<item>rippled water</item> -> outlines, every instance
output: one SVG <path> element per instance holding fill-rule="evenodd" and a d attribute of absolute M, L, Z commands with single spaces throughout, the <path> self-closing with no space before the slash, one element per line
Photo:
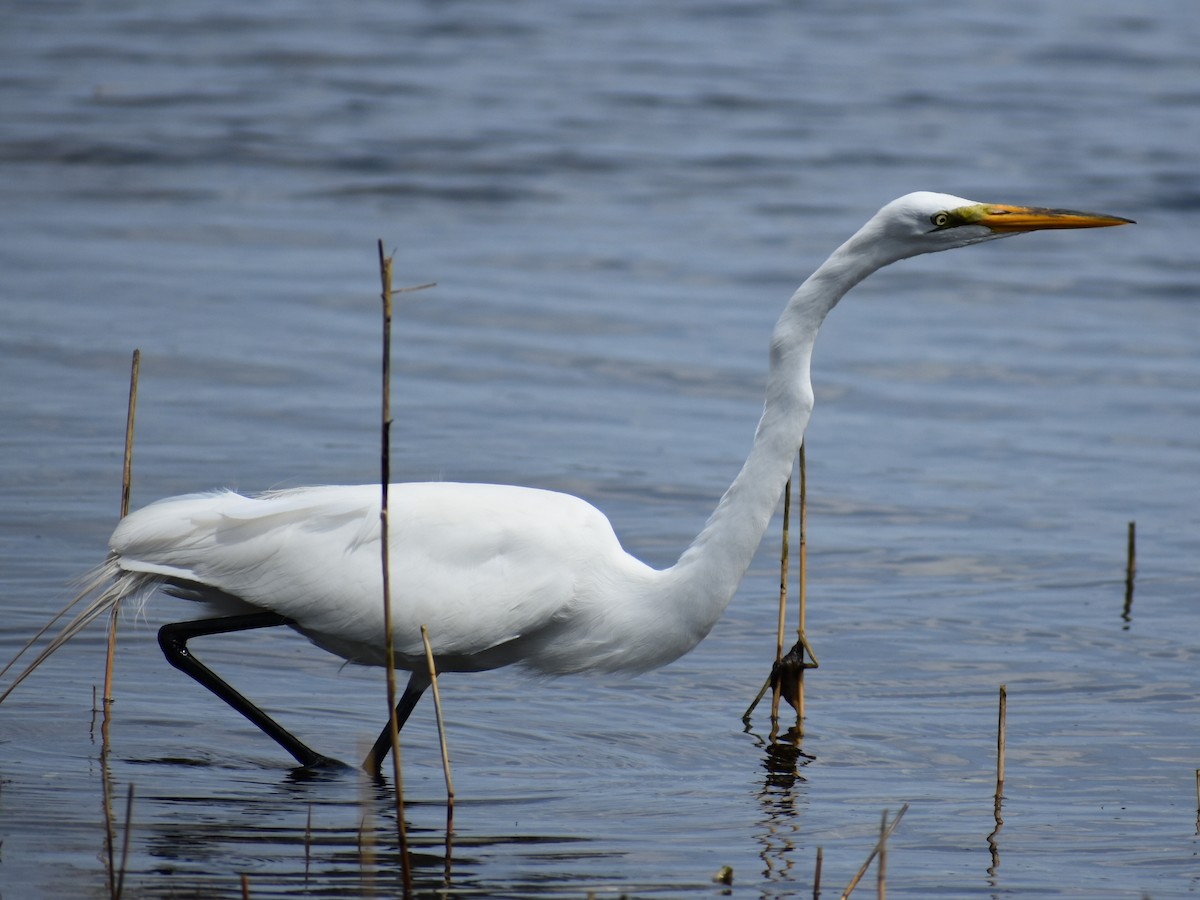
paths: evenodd
<path fill-rule="evenodd" d="M 776 536 L 771 536 L 728 614 L 693 655 L 639 680 L 532 683 L 506 671 L 442 682 L 458 802 L 449 859 L 437 738 L 426 706 L 405 731 L 405 787 L 418 886 L 480 896 L 712 895 L 718 867 L 733 866 L 733 896 L 810 896 L 817 847 L 823 848 L 826 897 L 842 889 L 874 844 L 882 811 L 911 805 L 888 847 L 888 887 L 894 896 L 1172 897 L 1197 891 L 1200 417 L 1196 233 L 1200 196 L 1200 20 L 1183 0 L 1136 8 L 1110 0 L 985 4 L 702 3 L 294 3 L 24 3 L 5 10 L 0 126 L 0 446 L 0 657 L 7 659 L 70 593 L 69 582 L 99 560 L 116 513 L 129 352 L 143 352 L 133 502 L 212 486 L 267 487 L 376 478 L 378 332 L 376 238 L 394 251 L 398 282 L 439 282 L 397 313 L 394 469 L 402 478 L 507 481 L 575 491 L 606 510 L 631 552 L 668 565 L 701 525 L 743 457 L 758 414 L 768 330 L 795 284 L 884 201 L 920 187 L 991 200 L 1095 208 L 1139 219 L 1137 228 L 1040 236 L 904 263 L 863 284 L 829 319 L 816 354 L 817 412 L 809 432 L 809 633 L 819 656 L 802 747 L 770 741 L 762 714 L 747 733 L 739 721 L 773 655 Z M 278 748 L 162 661 L 152 633 L 180 611 L 164 598 L 121 629 L 110 757 L 118 820 L 133 789 L 126 894 L 140 897 L 239 896 L 244 873 L 252 895 L 387 896 L 398 893 L 391 786 L 296 777 Z M 0 707 L 0 888 L 6 897 L 104 895 L 99 725 L 91 711 L 104 654 L 99 627 L 66 649 Z M 381 673 L 345 668 L 292 634 L 252 633 L 208 642 L 204 658 L 322 751 L 353 759 L 382 723 Z M 1009 688 L 1004 824 L 992 839 L 997 688 Z M 1127 521 L 1138 521 L 1138 584 L 1130 621 L 1121 618 Z"/>

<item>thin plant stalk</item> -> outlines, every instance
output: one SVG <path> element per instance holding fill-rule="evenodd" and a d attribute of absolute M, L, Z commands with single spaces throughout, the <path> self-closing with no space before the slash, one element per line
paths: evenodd
<path fill-rule="evenodd" d="M 877 900 L 886 900 L 886 870 L 887 850 L 886 841 L 888 814 L 886 810 L 882 813 L 880 829 L 879 849 L 877 871 Z"/>
<path fill-rule="evenodd" d="M 787 606 L 787 595 L 789 576 L 790 530 L 792 481 L 790 476 L 785 484 L 780 566 L 779 598 L 777 630 L 777 649 L 775 661 L 775 672 L 780 672 L 784 651 L 784 640 Z M 773 680 L 771 715 L 773 726 L 778 720 L 779 703 L 781 698 L 781 677 Z"/>
<path fill-rule="evenodd" d="M 130 504 L 132 453 L 137 394 L 140 365 L 140 349 L 134 349 L 132 356 L 125 436 L 120 505 L 120 518 L 124 518 L 128 513 Z M 119 607 L 119 602 L 115 602 L 110 615 L 103 693 L 103 703 L 107 705 L 112 702 L 112 684 L 113 664 Z"/>
<path fill-rule="evenodd" d="M 437 680 L 436 666 L 426 626 L 422 625 L 421 630 L 432 691 L 447 794 L 444 863 L 443 873 L 445 882 L 449 886 L 452 868 L 453 846 L 453 833 L 454 793 L 443 717 Z"/>
<path fill-rule="evenodd" d="M 1006 740 L 1006 709 L 1007 705 L 1006 686 L 1001 684 L 999 690 L 999 707 L 997 737 L 997 779 L 993 805 L 994 829 L 986 836 L 992 863 L 986 872 L 993 878 L 1000 865 L 998 838 L 1003 825 L 1002 811 Z"/>
<path fill-rule="evenodd" d="M 808 650 L 806 635 L 806 567 L 807 493 L 805 447 L 802 441 L 799 451 L 799 490 L 798 593 L 798 626 L 797 633 L 798 641 L 804 649 Z M 805 713 L 804 677 L 805 665 L 798 669 L 795 695 L 796 699 L 797 729 L 802 736 Z"/>
<path fill-rule="evenodd" d="M 1136 525 L 1135 521 L 1129 521 L 1127 531 L 1127 556 L 1124 605 L 1122 617 L 1126 622 L 1130 622 L 1136 571 Z"/>
<path fill-rule="evenodd" d="M 110 715 L 111 711 L 113 666 L 119 607 L 119 602 L 114 604 L 110 615 L 102 701 L 101 744 L 100 760 L 101 764 L 102 798 L 105 827 L 105 843 L 106 873 L 110 897 L 115 900 L 121 896 L 130 835 L 129 831 L 132 803 L 132 784 L 129 788 L 122 856 L 119 872 L 116 862 L 115 833 L 112 806 L 112 786 L 108 760 L 110 745 Z M 140 368 L 140 350 L 136 349 L 132 353 L 123 460 L 121 497 L 119 507 L 119 519 L 128 515 L 131 489 L 132 453 L 138 383 Z"/>
<path fill-rule="evenodd" d="M 382 239 L 378 243 L 383 311 L 381 427 L 381 491 L 380 526 L 387 695 L 393 776 L 396 792 L 397 833 L 404 889 L 406 896 L 412 892 L 412 876 L 408 850 L 404 811 L 398 722 L 396 716 L 396 690 L 390 588 L 388 514 L 388 493 L 390 481 L 390 373 L 392 301 L 391 274 L 392 259 L 384 253 Z"/>
<path fill-rule="evenodd" d="M 813 896 L 813 900 L 819 900 L 823 860 L 823 848 L 818 846 L 816 850 L 816 857 L 814 877 Z"/>
<path fill-rule="evenodd" d="M 772 703 L 771 720 L 773 725 L 777 724 L 781 680 L 777 677 L 781 667 L 786 615 L 787 574 L 788 570 L 791 479 L 785 484 L 781 560 L 780 593 L 777 632 L 777 649 L 774 667 L 742 716 L 743 722 L 748 725 L 753 712 L 765 695 L 768 689 L 772 689 Z"/>
<path fill-rule="evenodd" d="M 443 767 L 447 793 L 447 805 L 452 811 L 455 797 L 452 783 L 451 772 L 439 691 L 437 681 L 437 675 L 435 662 L 426 626 L 422 624 L 421 631 L 430 679 L 438 729 Z"/>
<path fill-rule="evenodd" d="M 132 353 L 129 395 L 127 406 L 127 416 L 123 464 L 122 487 L 120 507 L 120 514 L 123 519 L 129 512 L 131 490 L 132 452 L 138 384 L 140 369 L 140 349 L 135 348 Z"/>
<path fill-rule="evenodd" d="M 748 727 L 752 713 L 774 682 L 774 678 L 769 674 L 759 691 L 746 710 L 743 714 L 742 720 Z"/>
<path fill-rule="evenodd" d="M 871 863 L 880 852 L 886 841 L 895 830 L 908 808 L 909 804 L 905 803 L 883 833 L 875 846 L 854 877 L 841 894 L 841 900 L 846 900 L 868 869 Z"/>

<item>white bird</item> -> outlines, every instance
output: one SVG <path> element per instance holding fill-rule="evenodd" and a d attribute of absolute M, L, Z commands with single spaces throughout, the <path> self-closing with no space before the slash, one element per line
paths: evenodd
<path fill-rule="evenodd" d="M 545 676 L 587 672 L 640 672 L 670 663 L 705 638 L 732 599 L 776 508 L 813 408 L 810 359 L 819 326 L 844 294 L 875 270 L 901 259 L 1036 230 L 1102 227 L 1129 223 L 1125 218 L 1090 213 L 981 203 L 945 194 L 918 192 L 891 201 L 828 258 L 793 294 L 772 335 L 764 408 L 748 458 L 699 535 L 672 566 L 657 570 L 625 552 L 604 513 L 577 497 L 545 490 L 490 484 L 408 483 L 389 486 L 389 557 L 395 665 L 412 673 L 396 711 L 402 726 L 429 683 L 420 628 L 427 626 L 438 672 L 474 672 L 515 664 Z M 185 645 L 194 636 L 278 625 L 289 625 L 326 650 L 356 664 L 385 665 L 378 485 L 308 487 L 248 497 L 226 491 L 163 499 L 126 517 L 115 529 L 100 577 L 113 580 L 32 665 L 117 601 L 156 590 L 203 603 L 215 617 L 163 626 L 159 641 L 168 659 L 253 721 L 306 767 L 331 762 L 300 742 L 196 660 Z M 374 773 L 391 744 L 387 727 L 362 766 Z"/>

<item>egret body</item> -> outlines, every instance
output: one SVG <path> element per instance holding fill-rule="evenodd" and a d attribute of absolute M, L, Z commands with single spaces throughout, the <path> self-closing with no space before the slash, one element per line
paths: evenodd
<path fill-rule="evenodd" d="M 401 726 L 428 685 L 420 626 L 426 625 L 439 672 L 473 672 L 516 664 L 537 673 L 640 672 L 664 665 L 689 651 L 706 636 L 732 599 L 776 508 L 814 406 L 809 363 L 819 326 L 844 294 L 872 272 L 897 260 L 1035 230 L 1113 226 L 1130 220 L 1088 213 L 979 203 L 948 195 L 921 191 L 887 204 L 822 264 L 793 294 L 772 333 L 764 408 L 748 458 L 696 539 L 670 568 L 655 569 L 625 552 L 605 515 L 578 497 L 544 490 L 491 484 L 412 483 L 389 486 L 389 558 L 395 664 L 412 673 L 397 712 Z M 165 626 L 159 637 L 167 658 L 246 715 L 306 766 L 325 761 L 190 656 L 185 641 L 197 635 L 285 624 L 328 651 L 354 663 L 385 665 L 381 572 L 379 485 L 307 487 L 247 497 L 226 491 L 163 499 L 127 516 L 114 531 L 104 573 L 112 582 L 68 628 L 70 633 L 120 599 L 159 589 L 206 605 L 214 618 Z M 389 746 L 386 729 L 363 765 L 374 772 Z"/>

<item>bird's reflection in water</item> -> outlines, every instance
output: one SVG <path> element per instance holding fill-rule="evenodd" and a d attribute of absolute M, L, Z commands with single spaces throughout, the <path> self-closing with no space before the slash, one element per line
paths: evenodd
<path fill-rule="evenodd" d="M 763 877 L 771 881 L 793 881 L 790 871 L 796 863 L 795 853 L 801 826 L 801 804 L 806 795 L 801 790 L 806 781 L 800 771 L 816 758 L 801 750 L 801 732 L 793 726 L 783 734 L 770 740 L 754 735 L 763 750 L 763 766 L 765 774 L 759 797 L 764 814 L 763 825 L 759 838 L 761 845 L 760 857 L 763 862 Z"/>

